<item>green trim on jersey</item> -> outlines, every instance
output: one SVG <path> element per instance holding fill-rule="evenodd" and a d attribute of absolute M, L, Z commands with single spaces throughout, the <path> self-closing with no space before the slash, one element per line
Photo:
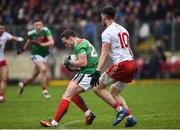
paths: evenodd
<path fill-rule="evenodd" d="M 77 57 L 81 54 L 86 54 L 87 56 L 87 62 L 88 62 L 86 67 L 82 67 L 79 72 L 81 73 L 90 74 L 94 73 L 97 67 L 99 58 L 95 48 L 90 43 L 89 41 L 84 39 L 80 44 L 75 44 L 74 47 L 74 52 Z"/>
<path fill-rule="evenodd" d="M 28 36 L 32 43 L 31 52 L 32 55 L 40 55 L 44 57 L 48 55 L 49 53 L 49 47 L 43 47 L 40 45 L 38 44 L 45 42 L 49 41 L 48 40 L 48 37 L 51 36 L 52 36 L 52 34 L 50 30 L 46 27 L 43 27 L 41 31 L 37 32 L 35 29 L 31 31 L 28 32 Z"/>

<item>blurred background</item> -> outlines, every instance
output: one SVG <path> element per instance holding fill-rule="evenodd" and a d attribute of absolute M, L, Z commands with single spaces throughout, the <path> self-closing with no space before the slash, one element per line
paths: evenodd
<path fill-rule="evenodd" d="M 22 36 L 27 40 L 27 32 L 32 29 L 32 20 L 36 18 L 42 18 L 46 26 L 50 28 L 53 34 L 55 41 L 55 46 L 50 49 L 49 67 L 50 69 L 49 73 L 51 79 L 69 79 L 75 74 L 66 70 L 63 64 L 63 59 L 68 56 L 71 52 L 64 47 L 59 39 L 61 32 L 69 27 L 77 32 L 82 36 L 86 38 L 95 46 L 100 54 L 101 48 L 101 32 L 103 31 L 104 27 L 101 22 L 99 9 L 106 5 L 112 5 L 117 11 L 116 22 L 125 27 L 130 32 L 130 43 L 135 55 L 138 68 L 138 72 L 135 79 L 159 79 L 180 78 L 180 4 L 180 0 L 0 0 L 0 22 L 6 23 L 6 30 L 13 35 Z M 20 43 L 8 42 L 6 45 L 6 49 L 5 53 L 9 66 L 9 75 L 11 80 L 17 80 L 29 76 L 33 68 L 33 64 L 29 57 L 30 55 L 30 49 L 18 56 L 16 54 L 17 49 L 21 48 L 24 44 Z M 111 64 L 110 59 L 108 64 Z"/>

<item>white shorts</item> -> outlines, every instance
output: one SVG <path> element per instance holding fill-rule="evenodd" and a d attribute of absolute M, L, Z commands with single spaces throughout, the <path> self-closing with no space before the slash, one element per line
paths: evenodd
<path fill-rule="evenodd" d="M 127 83 L 123 83 L 119 81 L 115 81 L 117 80 L 111 78 L 104 72 L 101 76 L 99 80 L 100 82 L 106 86 L 112 85 L 110 86 L 113 87 L 121 91 L 122 90 L 124 89 Z"/>
<path fill-rule="evenodd" d="M 88 77 L 90 74 L 77 73 L 72 80 L 78 85 L 86 91 L 92 87 L 90 84 L 91 80 L 92 77 Z"/>
<path fill-rule="evenodd" d="M 40 61 L 46 63 L 47 63 L 48 57 L 49 56 L 44 57 L 39 55 L 32 55 L 30 56 L 33 61 Z"/>

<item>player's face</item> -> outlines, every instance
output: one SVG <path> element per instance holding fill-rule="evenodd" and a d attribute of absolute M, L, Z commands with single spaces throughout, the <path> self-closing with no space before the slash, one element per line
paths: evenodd
<path fill-rule="evenodd" d="M 105 22 L 107 18 L 106 15 L 102 14 L 101 13 L 101 17 L 103 25 L 107 26 L 106 25 Z"/>
<path fill-rule="evenodd" d="M 65 47 L 70 48 L 68 49 L 73 49 L 74 45 L 74 44 L 71 37 L 67 38 L 64 37 L 61 39 Z"/>
<path fill-rule="evenodd" d="M 34 27 L 36 30 L 37 31 L 41 31 L 42 27 L 43 27 L 43 23 L 40 21 L 38 21 L 34 23 Z"/>
<path fill-rule="evenodd" d="M 5 30 L 5 26 L 0 25 L 0 37 L 2 35 Z"/>

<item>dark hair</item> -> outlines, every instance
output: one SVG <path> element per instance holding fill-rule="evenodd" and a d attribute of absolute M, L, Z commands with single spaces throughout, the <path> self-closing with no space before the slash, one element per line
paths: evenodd
<path fill-rule="evenodd" d="M 33 23 L 38 22 L 42 22 L 43 23 L 42 19 L 38 17 L 39 18 L 34 18 L 33 21 Z"/>
<path fill-rule="evenodd" d="M 1 22 L 0 21 L 0 26 L 5 26 L 5 24 Z"/>
<path fill-rule="evenodd" d="M 69 29 L 68 29 L 64 31 L 63 32 L 60 37 L 61 40 L 63 37 L 68 38 L 72 36 L 72 37 L 76 37 L 77 35 L 75 32 Z"/>
<path fill-rule="evenodd" d="M 102 14 L 106 15 L 109 19 L 114 19 L 115 17 L 115 9 L 111 6 L 104 6 L 106 7 L 102 8 L 101 13 Z"/>

